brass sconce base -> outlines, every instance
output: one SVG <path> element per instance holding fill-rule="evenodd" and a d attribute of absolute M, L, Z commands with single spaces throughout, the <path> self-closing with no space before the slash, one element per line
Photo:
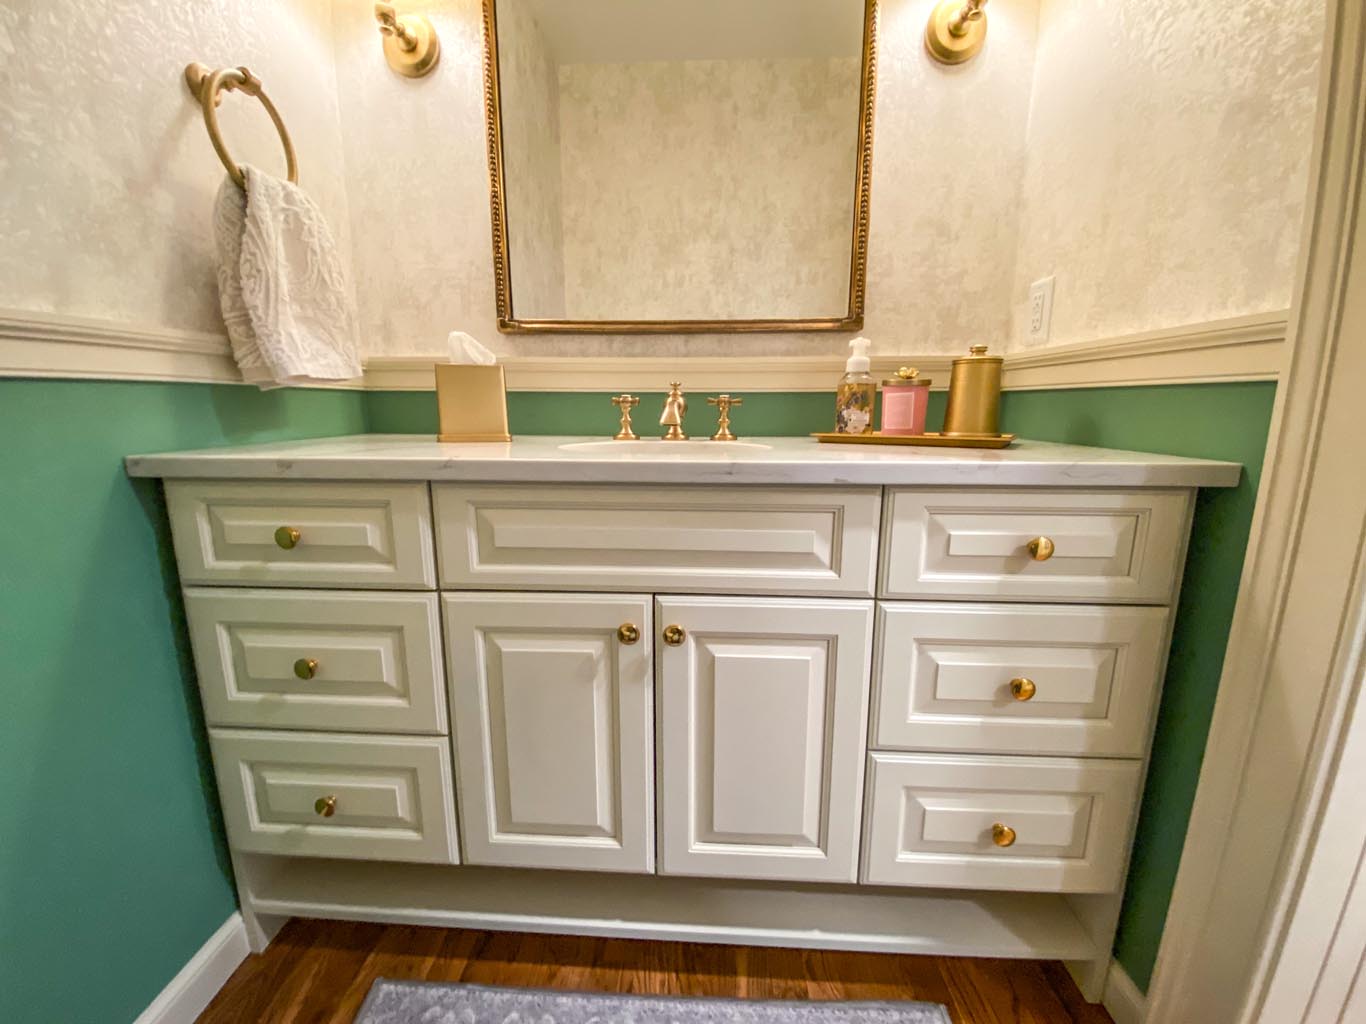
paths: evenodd
<path fill-rule="evenodd" d="M 959 18 L 965 6 L 965 0 L 940 0 L 932 11 L 926 28 L 925 41 L 926 49 L 932 57 L 942 63 L 953 65 L 963 63 L 977 54 L 984 45 L 987 27 L 985 13 L 980 11 L 973 20 Z M 953 30 L 956 25 L 958 33 Z"/>
<path fill-rule="evenodd" d="M 430 73 L 438 64 L 440 56 L 440 42 L 435 28 L 426 16 L 415 14 L 397 14 L 391 4 L 376 4 L 376 17 L 380 22 L 383 35 L 383 51 L 387 62 L 392 70 L 405 77 L 420 78 Z"/>

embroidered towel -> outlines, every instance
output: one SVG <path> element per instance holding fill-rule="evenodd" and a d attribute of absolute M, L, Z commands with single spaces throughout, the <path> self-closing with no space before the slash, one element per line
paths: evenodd
<path fill-rule="evenodd" d="M 316 203 L 295 185 L 244 165 L 245 191 L 227 177 L 218 192 L 214 213 L 220 304 L 236 362 L 246 381 L 264 388 L 352 379 L 362 375 L 353 300 L 333 237 Z"/>

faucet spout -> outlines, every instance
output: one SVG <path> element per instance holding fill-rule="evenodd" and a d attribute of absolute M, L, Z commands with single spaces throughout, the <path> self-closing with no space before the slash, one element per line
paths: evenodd
<path fill-rule="evenodd" d="M 682 391 L 680 382 L 671 382 L 670 389 L 665 401 L 663 411 L 659 420 L 660 425 L 668 428 L 662 438 L 667 441 L 687 440 L 687 436 L 682 429 L 683 422 L 687 409 L 687 401 Z"/>

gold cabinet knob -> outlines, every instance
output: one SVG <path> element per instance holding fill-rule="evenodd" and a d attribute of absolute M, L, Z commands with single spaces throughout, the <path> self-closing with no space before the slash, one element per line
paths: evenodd
<path fill-rule="evenodd" d="M 1027 549 L 1031 557 L 1037 561 L 1045 561 L 1052 557 L 1055 550 L 1054 542 L 1046 536 L 1039 536 L 1028 542 Z"/>
<path fill-rule="evenodd" d="M 315 677 L 319 664 L 316 659 L 308 658 L 300 658 L 294 662 L 293 667 L 294 674 L 300 679 L 307 680 Z"/>
<path fill-rule="evenodd" d="M 325 818 L 331 818 L 336 813 L 337 799 L 334 795 L 328 795 L 317 800 L 314 805 L 315 814 Z"/>
<path fill-rule="evenodd" d="M 274 542 L 281 548 L 286 550 L 293 549 L 298 543 L 301 538 L 301 531 L 295 527 L 287 526 L 281 526 L 274 531 Z"/>
<path fill-rule="evenodd" d="M 1011 679 L 1009 686 L 1013 698 L 1021 702 L 1030 700 L 1036 693 L 1036 685 L 1032 680 L 1022 677 Z"/>
<path fill-rule="evenodd" d="M 618 638 L 621 643 L 625 645 L 633 645 L 639 641 L 641 634 L 639 629 L 634 623 L 625 623 L 620 626 L 617 631 Z"/>
<path fill-rule="evenodd" d="M 678 646 L 682 645 L 686 637 L 686 631 L 680 626 L 671 624 L 665 627 L 663 631 L 663 638 L 666 644 L 670 646 Z"/>
<path fill-rule="evenodd" d="M 1012 846 L 1016 840 L 1016 833 L 1014 829 L 1002 823 L 997 822 L 992 825 L 992 842 L 999 847 L 1004 848 Z"/>

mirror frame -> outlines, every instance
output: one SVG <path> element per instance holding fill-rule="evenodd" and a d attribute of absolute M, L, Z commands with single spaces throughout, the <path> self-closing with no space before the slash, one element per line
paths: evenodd
<path fill-rule="evenodd" d="M 854 209 L 852 230 L 848 308 L 844 316 L 800 319 L 662 320 L 561 320 L 514 317 L 504 181 L 497 34 L 496 0 L 482 0 L 484 45 L 483 64 L 497 326 L 502 333 L 639 334 L 857 331 L 863 327 L 869 228 L 876 66 L 878 0 L 865 0 Z"/>

